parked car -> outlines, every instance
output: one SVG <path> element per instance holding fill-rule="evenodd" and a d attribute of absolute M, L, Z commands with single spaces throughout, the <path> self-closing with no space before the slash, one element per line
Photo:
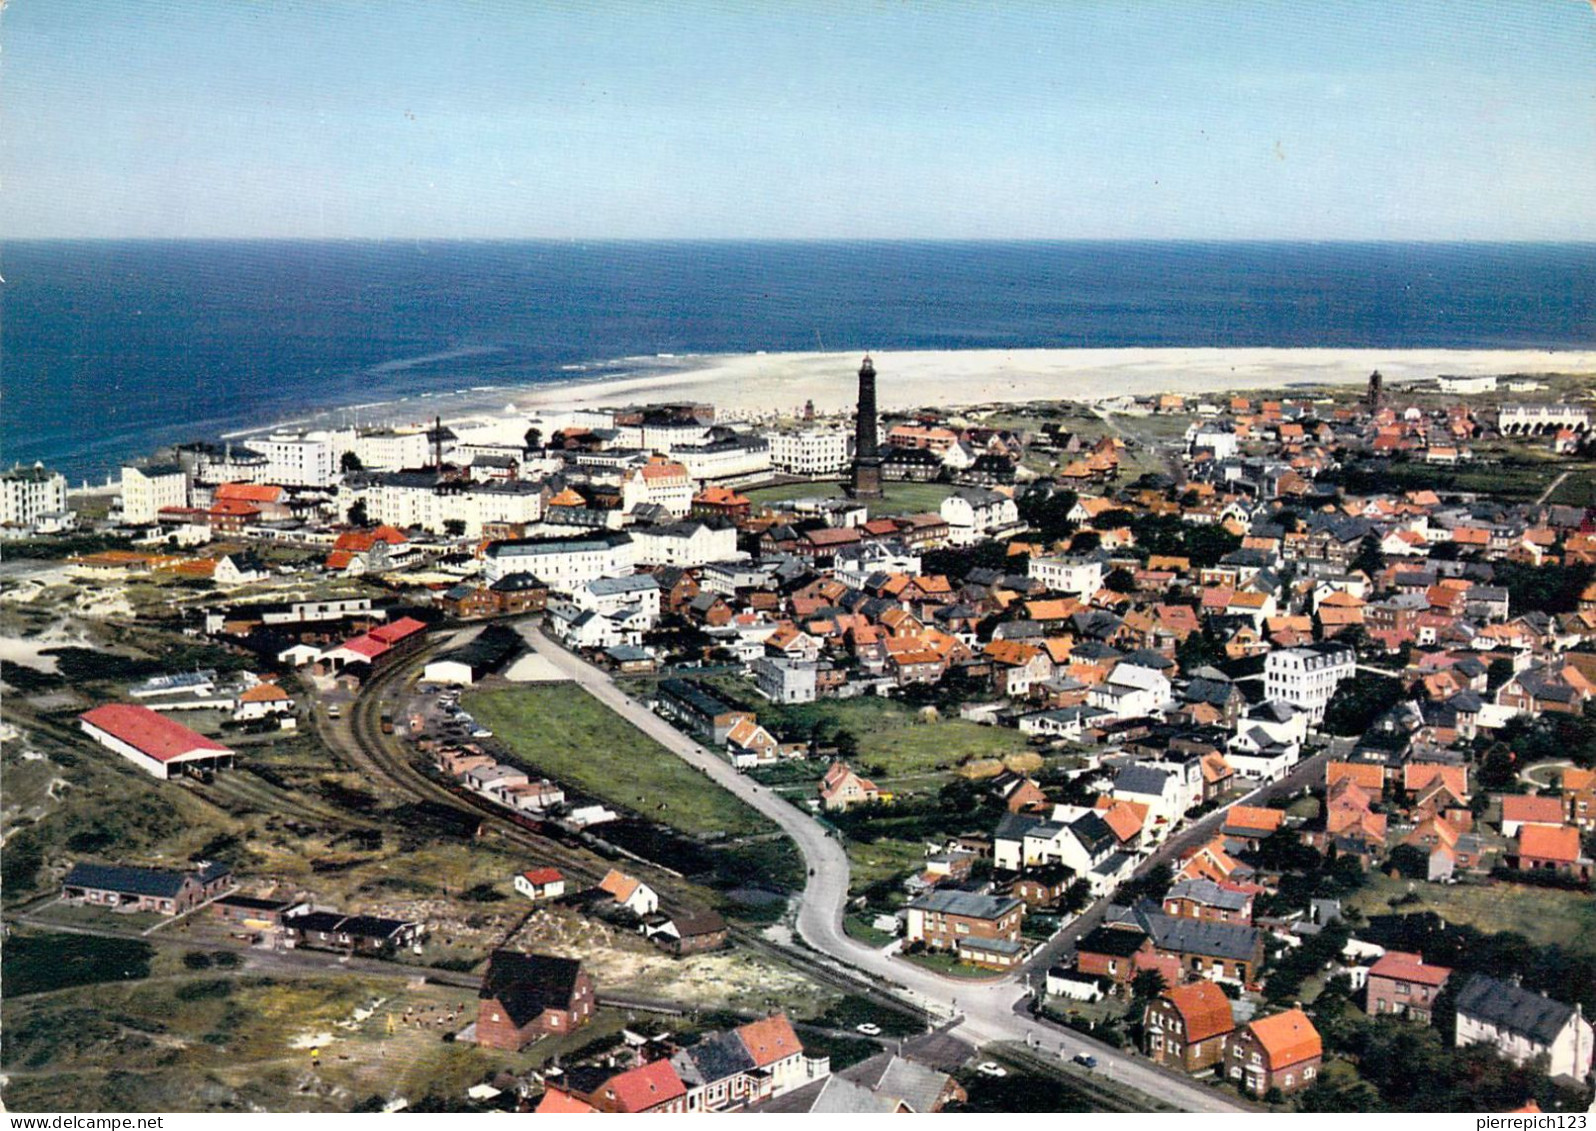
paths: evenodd
<path fill-rule="evenodd" d="M 1073 1058 L 1073 1062 L 1090 1070 L 1095 1070 L 1098 1066 L 1098 1062 L 1096 1057 L 1090 1054 L 1084 1053 L 1078 1053 Z"/>
<path fill-rule="evenodd" d="M 996 1063 L 988 1061 L 980 1063 L 975 1070 L 983 1076 L 997 1078 L 1007 1077 L 1007 1069 Z"/>
<path fill-rule="evenodd" d="M 880 1026 L 869 1022 L 856 1025 L 856 1031 L 862 1034 L 873 1037 L 880 1036 L 882 1032 Z"/>

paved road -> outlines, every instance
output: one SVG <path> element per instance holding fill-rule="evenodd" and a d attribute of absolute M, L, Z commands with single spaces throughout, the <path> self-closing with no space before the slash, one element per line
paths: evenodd
<path fill-rule="evenodd" d="M 829 836 L 811 816 L 736 771 L 723 757 L 708 751 L 622 692 L 607 673 L 574 656 L 529 627 L 524 633 L 532 647 L 566 676 L 652 738 L 781 826 L 795 840 L 811 871 L 798 907 L 797 932 L 811 947 L 852 968 L 903 986 L 936 1013 L 963 1015 L 956 1034 L 978 1044 L 1035 1039 L 1049 1053 L 1061 1048 L 1066 1056 L 1089 1050 L 1112 1079 L 1192 1111 L 1213 1112 L 1247 1110 L 1220 1093 L 1140 1060 L 1133 1059 L 1063 1028 L 1034 1020 L 1020 1010 L 1030 994 L 1014 977 L 985 982 L 951 979 L 887 955 L 846 935 L 841 925 L 849 884 L 849 864 L 841 842 Z"/>

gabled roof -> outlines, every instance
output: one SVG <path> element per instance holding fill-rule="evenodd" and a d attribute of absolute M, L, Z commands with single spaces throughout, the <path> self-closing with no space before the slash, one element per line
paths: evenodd
<path fill-rule="evenodd" d="M 660 1059 L 626 1071 L 610 1078 L 603 1087 L 604 1094 L 621 1113 L 643 1112 L 686 1096 L 686 1088 L 670 1060 Z"/>
<path fill-rule="evenodd" d="M 1235 1026 L 1230 1000 L 1218 984 L 1208 980 L 1200 980 L 1193 983 L 1166 989 L 1162 995 L 1182 1017 L 1185 1043 L 1195 1043 L 1232 1031 Z"/>
<path fill-rule="evenodd" d="M 1422 956 L 1415 953 L 1399 951 L 1387 951 L 1368 971 L 1370 977 L 1381 977 L 1433 986 L 1442 986 L 1453 973 L 1450 968 L 1423 963 Z"/>
<path fill-rule="evenodd" d="M 1577 862 L 1581 856 L 1581 840 L 1579 830 L 1572 826 L 1554 827 L 1536 824 L 1526 824 L 1518 831 L 1518 849 L 1519 855 L 1571 864 Z"/>
<path fill-rule="evenodd" d="M 744 1025 L 735 1030 L 757 1066 L 763 1068 L 793 1055 L 802 1053 L 803 1047 L 784 1013 L 776 1015 Z"/>
<path fill-rule="evenodd" d="M 80 862 L 75 864 L 63 880 L 65 886 L 160 898 L 174 898 L 181 890 L 187 875 L 173 870 L 117 865 L 106 865 Z"/>
<path fill-rule="evenodd" d="M 135 748 L 151 759 L 164 763 L 191 753 L 231 753 L 228 748 L 153 710 L 137 705 L 112 703 L 82 713 L 79 718 L 114 738 Z"/>
<path fill-rule="evenodd" d="M 1575 1010 L 1572 1006 L 1512 984 L 1480 974 L 1473 974 L 1457 996 L 1457 1013 L 1529 1038 L 1538 1044 L 1550 1045 L 1563 1030 Z"/>
<path fill-rule="evenodd" d="M 517 1028 L 523 1027 L 549 1009 L 564 1010 L 569 1008 L 581 971 L 580 960 L 502 950 L 492 952 L 479 993 L 479 998 L 497 1000 Z"/>
<path fill-rule="evenodd" d="M 1272 1016 L 1252 1021 L 1247 1027 L 1268 1055 L 1271 1069 L 1275 1071 L 1323 1055 L 1322 1039 L 1302 1009 L 1293 1009 Z"/>

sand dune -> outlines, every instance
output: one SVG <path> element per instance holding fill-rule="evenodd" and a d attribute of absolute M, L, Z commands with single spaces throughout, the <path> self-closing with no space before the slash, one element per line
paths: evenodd
<path fill-rule="evenodd" d="M 1440 374 L 1596 373 L 1596 352 L 1507 350 L 1133 349 L 915 351 L 874 355 L 883 409 L 1061 400 L 1096 400 L 1125 394 L 1184 393 L 1362 382 L 1377 368 L 1392 382 L 1432 378 Z M 683 371 L 615 381 L 549 385 L 519 392 L 515 399 L 520 410 L 689 399 L 713 402 L 729 415 L 749 416 L 793 411 L 811 398 L 820 412 L 845 410 L 854 400 L 859 354 L 785 353 L 710 357 Z"/>

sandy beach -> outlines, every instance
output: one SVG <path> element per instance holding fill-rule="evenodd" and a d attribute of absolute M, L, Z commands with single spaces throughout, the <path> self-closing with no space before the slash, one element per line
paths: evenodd
<path fill-rule="evenodd" d="M 1169 392 L 1196 394 L 1233 390 L 1361 383 L 1377 368 L 1393 383 L 1452 375 L 1596 373 L 1596 352 L 1501 350 L 1176 349 L 1131 348 L 882 352 L 874 355 L 883 409 L 1063 400 L 1093 401 L 1117 396 Z M 811 398 L 821 413 L 845 410 L 854 402 L 859 354 L 817 352 L 717 356 L 679 371 L 613 381 L 540 386 L 520 391 L 513 397 L 519 410 L 619 404 L 642 401 L 704 400 L 733 417 L 795 411 Z"/>

